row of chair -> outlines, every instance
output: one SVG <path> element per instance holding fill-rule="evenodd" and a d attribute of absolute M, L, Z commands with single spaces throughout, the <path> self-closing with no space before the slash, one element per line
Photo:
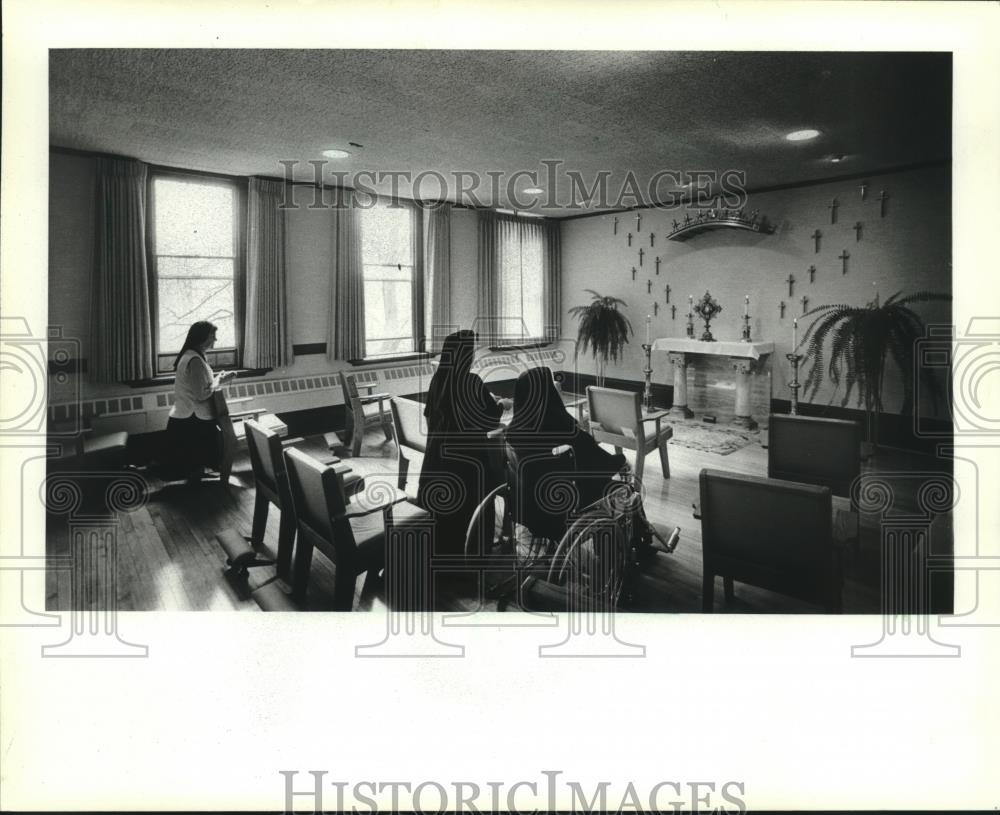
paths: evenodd
<path fill-rule="evenodd" d="M 280 609 L 303 604 L 306 599 L 314 550 L 318 549 L 335 565 L 333 610 L 350 610 L 353 604 L 357 579 L 362 573 L 374 578 L 382 567 L 385 529 L 387 524 L 422 515 L 422 511 L 407 503 L 407 496 L 402 491 L 381 488 L 368 495 L 364 492 L 365 481 L 336 457 L 312 455 L 298 448 L 302 439 L 281 440 L 277 433 L 248 418 L 244 423 L 256 490 L 252 529 L 248 542 L 243 544 L 230 532 L 220 533 L 219 539 L 228 556 L 229 568 L 243 573 L 251 566 L 275 563 L 278 578 L 290 584 L 290 604 L 283 603 L 273 584 L 255 595 L 263 607 Z M 280 511 L 277 557 L 272 560 L 258 558 L 255 551 L 262 547 L 265 528 L 271 505 Z M 383 522 L 356 532 L 350 521 L 381 512 Z"/>
<path fill-rule="evenodd" d="M 700 501 L 696 509 L 702 525 L 703 569 L 703 612 L 713 611 L 715 577 L 723 577 L 726 602 L 734 599 L 734 580 L 819 605 L 830 614 L 842 611 L 841 590 L 843 575 L 841 551 L 835 531 L 851 536 L 858 533 L 843 523 L 837 531 L 831 497 L 852 498 L 852 486 L 860 473 L 860 426 L 855 422 L 812 417 L 773 414 L 769 417 L 767 478 L 704 469 L 699 476 Z"/>

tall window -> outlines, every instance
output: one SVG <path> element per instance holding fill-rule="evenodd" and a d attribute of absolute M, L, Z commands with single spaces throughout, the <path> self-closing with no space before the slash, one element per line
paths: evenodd
<path fill-rule="evenodd" d="M 377 205 L 362 211 L 362 256 L 364 271 L 365 322 L 366 332 L 366 357 L 383 356 L 415 352 L 419 326 L 414 325 L 414 300 L 419 283 L 414 267 L 414 243 L 412 211 L 407 207 L 391 207 L 388 202 L 379 201 Z"/>
<path fill-rule="evenodd" d="M 508 341 L 523 341 L 541 338 L 543 334 L 544 309 L 543 298 L 543 245 L 542 230 L 539 225 L 507 220 L 502 226 L 500 237 L 500 300 L 502 333 Z"/>
<path fill-rule="evenodd" d="M 215 362 L 236 364 L 237 332 L 235 299 L 239 241 L 238 218 L 238 189 L 233 181 L 164 175 L 154 177 L 152 185 L 152 267 L 156 282 L 157 322 L 157 368 L 161 372 L 170 370 L 173 358 L 182 346 L 189 326 L 199 320 L 208 320 L 218 326 Z"/>

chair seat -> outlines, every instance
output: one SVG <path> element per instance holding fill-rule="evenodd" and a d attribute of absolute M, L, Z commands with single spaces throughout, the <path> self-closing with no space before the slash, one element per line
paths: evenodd
<path fill-rule="evenodd" d="M 126 447 L 128 439 L 128 433 L 123 431 L 119 431 L 84 440 L 82 447 L 84 456 L 104 454 L 110 452 L 123 452 Z"/>
<path fill-rule="evenodd" d="M 361 562 L 369 565 L 382 564 L 384 560 L 384 534 L 383 513 L 376 512 L 350 521 Z M 403 502 L 392 506 L 393 525 L 400 525 L 409 522 L 430 522 L 430 514 L 411 502 Z"/>
<path fill-rule="evenodd" d="M 366 421 L 373 419 L 380 419 L 383 414 L 388 415 L 388 410 L 380 410 L 378 403 L 364 404 L 363 409 Z"/>

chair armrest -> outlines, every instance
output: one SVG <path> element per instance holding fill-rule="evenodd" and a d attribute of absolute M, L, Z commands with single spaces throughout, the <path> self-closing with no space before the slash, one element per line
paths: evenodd
<path fill-rule="evenodd" d="M 254 397 L 249 397 L 226 398 L 226 404 L 229 406 L 244 404 L 253 401 Z"/>
<path fill-rule="evenodd" d="M 560 457 L 568 454 L 572 454 L 573 449 L 569 444 L 565 444 L 554 447 L 551 452 L 554 457 Z"/>
<path fill-rule="evenodd" d="M 362 404 L 368 404 L 376 402 L 381 402 L 392 397 L 387 393 L 379 393 L 377 394 L 370 394 L 365 396 L 361 396 L 360 400 Z"/>
<path fill-rule="evenodd" d="M 641 414 L 641 418 L 643 422 L 650 421 L 656 421 L 658 422 L 663 418 L 669 414 L 669 410 L 659 410 Z"/>
<path fill-rule="evenodd" d="M 260 415 L 268 412 L 268 410 L 264 408 L 255 408 L 236 412 L 230 411 L 229 416 L 231 420 L 239 420 L 247 418 L 254 418 Z"/>
<path fill-rule="evenodd" d="M 348 519 L 362 517 L 379 511 L 383 511 L 395 505 L 409 500 L 405 492 L 386 484 L 380 484 L 380 489 L 374 490 L 375 498 L 369 497 L 365 494 L 356 495 L 352 497 L 347 510 L 343 516 Z"/>
<path fill-rule="evenodd" d="M 377 383 L 370 383 L 362 384 L 355 382 L 355 386 L 360 389 L 366 389 L 369 393 L 373 390 Z"/>

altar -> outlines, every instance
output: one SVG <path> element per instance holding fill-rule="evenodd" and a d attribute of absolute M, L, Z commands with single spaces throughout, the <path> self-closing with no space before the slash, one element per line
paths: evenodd
<path fill-rule="evenodd" d="M 757 429 L 758 423 L 753 415 L 754 411 L 765 416 L 770 409 L 770 357 L 774 349 L 773 343 L 732 341 L 704 341 L 688 338 L 660 338 L 652 342 L 652 351 L 667 352 L 673 372 L 673 404 L 669 415 L 679 418 L 691 418 L 694 414 L 689 406 L 689 377 L 690 369 L 698 367 L 700 361 L 714 363 L 713 370 L 725 373 L 725 383 L 735 391 L 730 424 L 747 429 Z M 710 404 L 704 393 L 699 393 L 701 406 Z M 704 389 L 706 382 L 696 380 L 693 386 Z M 727 407 L 716 402 L 728 412 Z"/>

